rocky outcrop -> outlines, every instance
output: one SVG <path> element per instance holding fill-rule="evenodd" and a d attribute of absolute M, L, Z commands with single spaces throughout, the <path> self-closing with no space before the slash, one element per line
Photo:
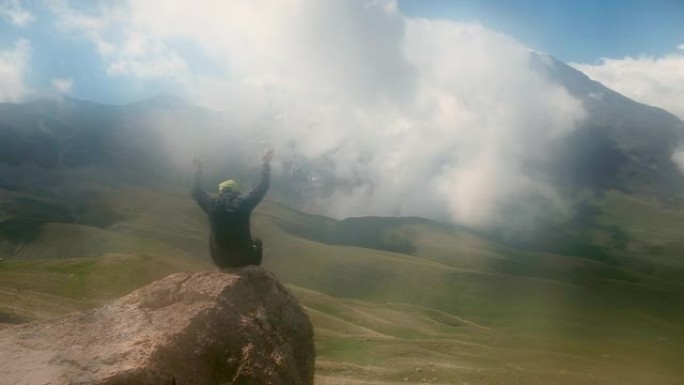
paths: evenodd
<path fill-rule="evenodd" d="M 255 266 L 228 272 L 208 272 L 193 274 L 175 274 L 136 291 L 102 308 L 70 315 L 59 319 L 16 326 L 0 329 L 0 382 L 4 385 L 81 384 L 121 385 L 126 384 L 174 385 L 247 384 L 313 384 L 314 356 L 312 324 L 296 299 L 266 270 Z"/>

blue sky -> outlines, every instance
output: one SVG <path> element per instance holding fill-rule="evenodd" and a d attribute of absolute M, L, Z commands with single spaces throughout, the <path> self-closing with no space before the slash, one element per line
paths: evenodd
<path fill-rule="evenodd" d="M 602 58 L 621 59 L 627 57 L 661 57 L 677 51 L 677 47 L 684 44 L 684 0 L 405 0 L 397 0 L 401 12 L 410 17 L 453 20 L 460 22 L 478 22 L 487 28 L 510 36 L 533 49 L 549 53 L 563 61 L 587 64 L 599 64 Z M 117 25 L 109 25 L 110 31 L 101 33 L 78 28 L 64 29 L 65 18 L 63 9 L 69 8 L 90 15 L 106 8 L 87 1 L 53 0 L 49 2 L 10 0 L 0 0 L 0 51 L 11 51 L 20 39 L 30 42 L 30 64 L 23 74 L 26 90 L 25 94 L 35 98 L 55 92 L 52 82 L 56 79 L 68 80 L 67 93 L 75 97 L 111 103 L 124 103 L 146 98 L 160 92 L 183 93 L 183 85 L 163 77 L 149 77 L 143 80 L 130 74 L 111 75 L 112 56 L 107 57 L 96 49 L 95 40 L 110 38 L 110 42 L 121 38 L 111 36 Z M 193 41 L 180 39 L 164 42 L 184 59 L 185 70 L 195 73 L 206 74 L 224 70 L 214 57 L 200 49 Z M 117 1 L 102 3 L 110 6 L 126 3 Z"/>
<path fill-rule="evenodd" d="M 592 63 L 604 57 L 617 58 L 646 54 L 659 56 L 671 52 L 674 47 L 684 43 L 684 0 L 465 0 L 399 0 L 400 8 L 408 15 L 431 18 L 440 18 L 464 21 L 478 21 L 488 27 L 512 36 L 531 48 L 549 53 L 563 61 Z"/>

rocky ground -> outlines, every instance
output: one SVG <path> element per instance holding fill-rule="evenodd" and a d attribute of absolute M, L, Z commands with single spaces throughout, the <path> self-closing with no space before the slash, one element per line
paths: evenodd
<path fill-rule="evenodd" d="M 315 356 L 312 327 L 308 317 L 295 298 L 268 272 L 261 268 L 248 268 L 233 271 L 174 274 L 136 291 L 101 308 L 69 315 L 62 318 L 9 327 L 0 327 L 0 349 L 3 353 L 0 363 L 0 377 L 6 385 L 67 384 L 203 384 L 312 384 Z"/>

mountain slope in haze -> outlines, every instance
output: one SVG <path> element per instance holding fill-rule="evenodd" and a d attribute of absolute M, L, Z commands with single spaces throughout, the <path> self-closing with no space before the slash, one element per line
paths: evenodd
<path fill-rule="evenodd" d="M 553 152 L 557 156 L 552 163 L 552 174 L 559 177 L 558 183 L 576 190 L 584 188 L 600 191 L 614 189 L 632 193 L 670 199 L 679 198 L 684 189 L 684 177 L 671 158 L 674 151 L 684 143 L 684 122 L 665 110 L 636 102 L 606 87 L 566 64 L 548 55 L 531 53 L 531 66 L 550 81 L 563 87 L 573 96 L 582 101 L 588 116 L 580 127 L 560 142 Z"/>
<path fill-rule="evenodd" d="M 213 125 L 217 117 L 213 112 L 167 95 L 127 105 L 105 105 L 70 98 L 46 99 L 19 104 L 0 104 L 0 164 L 6 169 L 10 166 L 36 166 L 41 170 L 57 170 L 84 167 L 100 167 L 111 173 L 115 173 L 114 177 L 137 177 L 139 181 L 151 178 L 158 180 L 162 176 L 168 180 L 175 170 L 176 165 L 171 160 L 170 148 L 173 141 L 187 141 L 191 146 L 193 137 L 203 137 L 204 131 Z M 159 120 L 161 116 L 170 121 L 181 121 L 193 130 L 184 134 L 172 127 L 160 127 Z M 0 179 L 6 185 L 16 185 L 17 176 L 8 170 L 0 174 Z"/>
<path fill-rule="evenodd" d="M 184 178 L 192 154 L 199 154 L 208 159 L 206 172 L 207 182 L 214 183 L 214 167 L 230 166 L 231 174 L 244 179 L 251 179 L 251 169 L 245 160 L 255 155 L 244 153 L 256 139 L 225 126 L 221 113 L 196 106 L 170 95 L 161 95 L 156 98 L 127 105 L 109 106 L 67 98 L 40 100 L 22 104 L 0 104 L 0 186 L 15 188 L 36 179 L 27 176 L 46 170 L 97 167 L 107 170 L 111 179 L 133 180 L 139 184 L 153 181 L 177 183 Z M 547 55 L 531 53 L 530 64 L 534 70 L 581 101 L 588 116 L 576 129 L 553 143 L 544 156 L 527 166 L 544 180 L 549 182 L 571 203 L 583 190 L 598 193 L 614 190 L 671 201 L 678 201 L 684 189 L 684 177 L 671 160 L 672 152 L 683 142 L 684 122 L 664 110 L 635 102 L 607 88 L 567 65 Z M 300 170 L 286 177 L 274 178 L 273 192 L 294 206 L 306 203 L 301 201 L 309 184 L 307 170 L 315 170 L 327 180 L 325 174 L 332 172 L 328 167 L 320 167 L 302 157 L 287 165 L 287 169 Z"/>
<path fill-rule="evenodd" d="M 207 249 L 195 218 L 189 223 L 178 220 L 178 207 L 190 205 L 185 198 L 158 199 L 157 191 L 172 191 L 187 183 L 186 160 L 174 151 L 228 154 L 218 158 L 231 165 L 231 173 L 238 176 L 249 174 L 241 154 L 225 151 L 224 143 L 234 132 L 226 130 L 222 141 L 210 134 L 221 128 L 221 115 L 171 96 L 163 95 L 157 98 L 124 106 L 108 106 L 66 98 L 36 101 L 17 105 L 0 103 L 0 237 L 0 253 L 7 258 L 42 259 L 55 255 L 78 256 L 99 255 L 102 250 L 119 253 L 160 249 L 158 242 L 185 255 L 201 254 Z M 572 215 L 562 223 L 554 218 L 537 224 L 537 230 L 527 238 L 515 231 L 485 230 L 471 235 L 511 251 L 544 253 L 591 259 L 595 262 L 621 267 L 662 270 L 647 260 L 659 261 L 677 246 L 657 244 L 626 228 L 621 220 L 607 220 L 611 199 L 602 199 L 617 190 L 634 197 L 637 202 L 649 202 L 655 210 L 663 210 L 662 201 L 674 209 L 684 180 L 669 156 L 681 138 L 682 122 L 665 111 L 637 103 L 606 88 L 570 67 L 547 56 L 532 54 L 531 65 L 581 100 L 589 114 L 583 126 L 558 142 L 550 152 L 558 155 L 539 166 L 572 203 Z M 458 242 L 448 240 L 450 230 L 426 221 L 421 231 L 417 231 L 419 219 L 350 218 L 341 222 L 323 219 L 309 219 L 285 229 L 295 236 L 330 245 L 354 246 L 416 256 L 421 250 L 415 239 L 434 238 L 435 250 L 457 257 L 446 249 L 461 250 Z M 526 263 L 519 259 L 489 261 L 507 271 L 532 271 L 534 264 Z M 270 195 L 288 203 L 290 196 L 276 178 Z M 172 233 L 160 229 L 168 224 L 177 226 Z M 595 196 L 581 198 L 586 190 L 596 191 Z"/>

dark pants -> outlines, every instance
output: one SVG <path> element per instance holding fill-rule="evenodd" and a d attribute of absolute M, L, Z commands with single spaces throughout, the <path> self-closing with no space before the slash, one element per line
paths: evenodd
<path fill-rule="evenodd" d="M 247 250 L 222 250 L 213 243 L 215 242 L 210 242 L 210 251 L 213 262 L 220 268 L 233 268 L 253 265 L 257 266 L 261 265 L 263 257 L 263 243 L 259 238 L 253 240 L 253 244 L 251 248 Z"/>

